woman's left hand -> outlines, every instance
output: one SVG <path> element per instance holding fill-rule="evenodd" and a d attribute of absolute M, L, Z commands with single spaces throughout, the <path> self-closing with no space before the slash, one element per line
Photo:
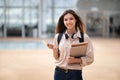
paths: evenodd
<path fill-rule="evenodd" d="M 68 64 L 75 63 L 75 58 L 73 57 L 68 57 Z"/>
<path fill-rule="evenodd" d="M 82 63 L 82 62 L 81 58 L 68 57 L 68 64 L 77 63 Z"/>

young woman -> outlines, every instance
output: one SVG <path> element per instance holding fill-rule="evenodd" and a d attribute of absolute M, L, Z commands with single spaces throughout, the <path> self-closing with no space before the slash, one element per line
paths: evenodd
<path fill-rule="evenodd" d="M 55 66 L 54 80 L 83 80 L 82 75 L 82 67 L 83 67 L 90 64 L 94 61 L 94 57 L 93 52 L 94 54 L 92 43 L 89 37 L 85 32 L 85 27 L 81 19 L 75 12 L 76 11 L 70 10 L 66 10 L 60 17 L 58 21 L 58 23 L 56 29 L 56 34 L 54 39 L 53 44 L 48 44 L 48 47 L 51 49 L 53 49 L 53 57 L 54 57 L 56 61 L 55 63 L 56 67 Z M 87 41 L 88 43 L 87 52 L 86 50 L 86 55 L 81 57 L 75 58 L 77 57 L 71 57 L 70 55 L 70 51 L 71 45 L 76 43 L 80 43 L 80 39 L 82 39 L 82 42 L 85 41 L 83 42 Z M 62 32 L 62 36 L 60 41 L 58 45 L 58 37 Z"/>

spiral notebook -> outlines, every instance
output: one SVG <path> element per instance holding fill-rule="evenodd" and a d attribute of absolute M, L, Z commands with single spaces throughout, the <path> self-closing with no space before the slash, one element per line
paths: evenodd
<path fill-rule="evenodd" d="M 88 45 L 88 42 L 81 42 L 83 43 L 72 44 L 71 47 L 70 52 L 70 56 L 75 57 L 79 57 L 87 55 L 86 54 L 87 49 Z"/>

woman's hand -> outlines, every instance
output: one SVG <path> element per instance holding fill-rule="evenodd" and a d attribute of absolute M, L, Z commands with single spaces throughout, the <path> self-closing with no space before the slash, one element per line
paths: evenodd
<path fill-rule="evenodd" d="M 68 64 L 74 63 L 75 62 L 75 58 L 73 57 L 68 57 Z"/>
<path fill-rule="evenodd" d="M 53 55 L 55 59 L 58 59 L 58 50 L 53 44 L 47 43 L 47 46 L 48 48 L 53 50 Z"/>
<path fill-rule="evenodd" d="M 81 58 L 68 57 L 68 64 L 77 63 L 82 63 L 82 62 Z"/>
<path fill-rule="evenodd" d="M 47 43 L 47 46 L 49 49 L 53 49 L 53 44 Z"/>

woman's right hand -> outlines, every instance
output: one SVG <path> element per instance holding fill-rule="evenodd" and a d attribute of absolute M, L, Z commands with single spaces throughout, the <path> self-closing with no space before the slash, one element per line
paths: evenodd
<path fill-rule="evenodd" d="M 47 43 L 47 46 L 49 49 L 53 49 L 53 44 Z"/>
<path fill-rule="evenodd" d="M 53 50 L 53 55 L 56 60 L 58 57 L 58 50 L 53 44 L 47 43 L 47 46 L 48 48 Z"/>

